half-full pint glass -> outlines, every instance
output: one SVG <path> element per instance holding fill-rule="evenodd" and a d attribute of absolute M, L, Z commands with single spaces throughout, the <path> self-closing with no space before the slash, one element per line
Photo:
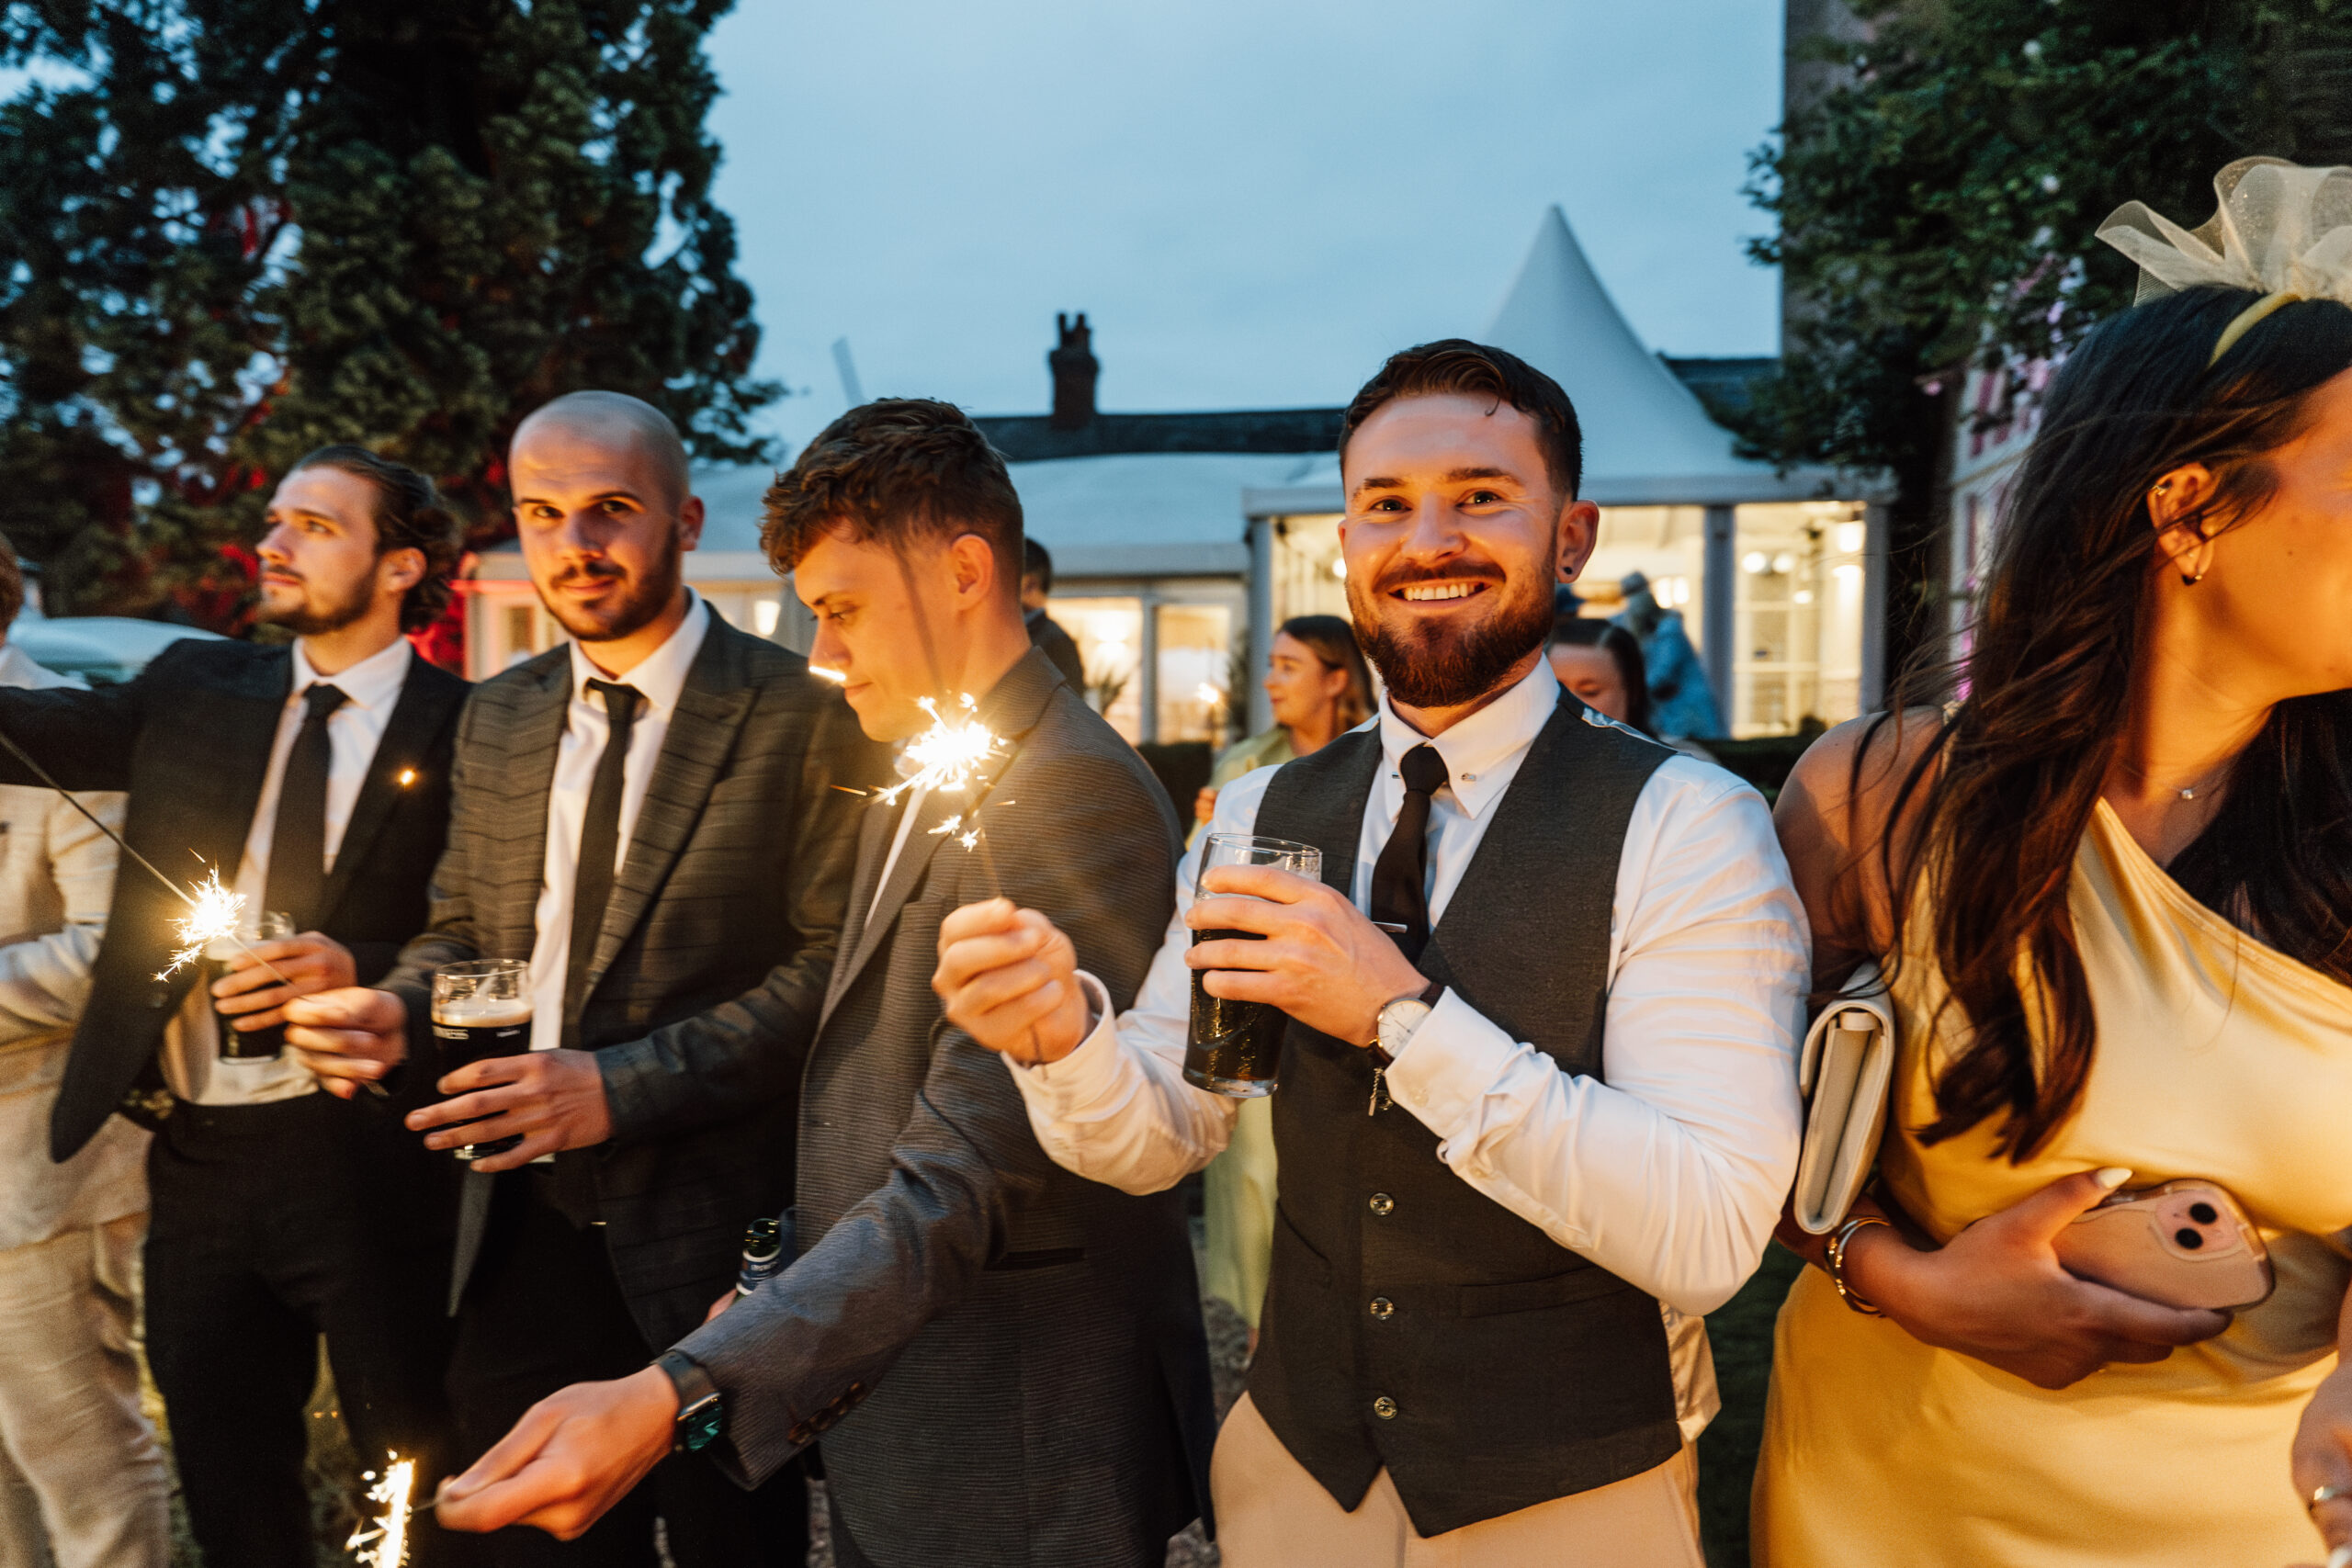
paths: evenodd
<path fill-rule="evenodd" d="M 235 935 L 216 938 L 204 948 L 200 983 L 207 987 L 230 973 L 234 957 L 263 942 L 280 940 L 296 934 L 290 916 L 280 911 L 260 911 L 250 914 Z M 234 1027 L 234 1017 L 218 1012 L 218 998 L 214 1001 L 219 1059 L 225 1062 L 273 1061 L 282 1054 L 285 1030 L 282 1022 L 259 1031 L 239 1032 Z"/>
<path fill-rule="evenodd" d="M 1190 1026 L 1183 1072 L 1187 1081 L 1216 1093 L 1243 1100 L 1272 1094 L 1277 1086 L 1281 1045 L 1287 1016 L 1271 1004 L 1217 998 L 1205 991 L 1203 979 L 1212 971 L 1195 970 L 1192 979 Z M 1199 874 L 1219 866 L 1272 866 L 1314 880 L 1321 876 L 1321 851 L 1314 846 L 1270 838 L 1222 833 L 1210 835 L 1204 843 Z M 1220 939 L 1263 940 L 1255 933 L 1228 929 L 1195 931 L 1193 943 Z M 1196 897 L 1232 897 L 1209 894 L 1196 884 Z"/>
<path fill-rule="evenodd" d="M 435 1076 L 481 1060 L 521 1055 L 529 1050 L 533 1010 L 527 992 L 527 964 L 514 960 L 484 960 L 445 964 L 434 972 L 432 983 L 432 1023 L 441 1059 Z M 522 1142 L 519 1134 L 456 1146 L 452 1153 L 465 1161 L 508 1152 Z"/>

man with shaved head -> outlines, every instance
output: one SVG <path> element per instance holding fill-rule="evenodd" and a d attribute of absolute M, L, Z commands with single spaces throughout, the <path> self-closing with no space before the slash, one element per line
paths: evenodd
<path fill-rule="evenodd" d="M 632 1374 L 695 1326 L 732 1278 L 745 1224 L 790 1202 L 797 1085 L 831 971 L 854 848 L 854 794 L 879 778 L 880 760 L 835 688 L 810 675 L 802 657 L 728 625 L 684 583 L 683 562 L 705 520 L 677 430 L 661 412 L 631 396 L 586 390 L 554 400 L 521 423 L 508 457 L 514 521 L 535 589 L 572 640 L 478 687 L 458 736 L 449 848 L 435 877 L 431 922 L 379 988 L 327 992 L 290 1016 L 294 1037 L 352 1088 L 414 1057 L 408 1123 L 432 1150 L 477 1150 L 464 1184 L 452 1298 L 459 1330 L 450 1382 L 468 1459 L 483 1452 L 534 1403 L 569 1383 Z M 658 1520 L 676 1568 L 802 1562 L 807 1493 L 797 1472 L 745 1495 L 698 1455 L 679 1452 L 576 1540 L 511 1529 L 489 1538 L 497 1564 L 652 1565 Z M 431 974 L 441 965 L 481 958 L 527 963 L 528 1051 L 463 1065 L 437 1057 L 429 1016 Z"/>

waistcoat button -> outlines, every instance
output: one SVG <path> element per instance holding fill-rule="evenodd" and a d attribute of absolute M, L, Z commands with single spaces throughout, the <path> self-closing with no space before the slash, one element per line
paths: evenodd
<path fill-rule="evenodd" d="M 1395 1201 L 1390 1195 L 1384 1192 L 1372 1194 L 1368 1205 L 1371 1213 L 1376 1217 L 1385 1217 L 1393 1212 L 1395 1205 Z"/>
<path fill-rule="evenodd" d="M 1385 1420 L 1394 1419 L 1397 1413 L 1397 1404 L 1390 1397 L 1383 1395 L 1375 1398 L 1373 1402 L 1373 1412 L 1379 1418 Z"/>
<path fill-rule="evenodd" d="M 1391 1317 L 1395 1311 L 1394 1303 L 1386 1297 L 1375 1297 L 1369 1303 L 1369 1311 L 1374 1319 L 1384 1321 Z"/>

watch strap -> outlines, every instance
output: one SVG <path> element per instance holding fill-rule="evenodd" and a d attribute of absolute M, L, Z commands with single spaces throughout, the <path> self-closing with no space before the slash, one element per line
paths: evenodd
<path fill-rule="evenodd" d="M 723 1414 L 723 1397 L 703 1365 L 673 1348 L 657 1358 L 655 1363 L 670 1379 L 678 1399 L 678 1412 L 673 1424 L 672 1452 L 699 1450 L 718 1436 Z"/>

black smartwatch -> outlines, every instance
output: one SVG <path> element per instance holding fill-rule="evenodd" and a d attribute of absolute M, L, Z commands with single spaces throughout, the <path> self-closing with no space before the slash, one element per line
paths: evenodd
<path fill-rule="evenodd" d="M 655 1363 L 670 1379 L 678 1396 L 679 1409 L 674 1420 L 672 1448 L 673 1453 L 698 1451 L 715 1440 L 722 1430 L 724 1415 L 723 1397 L 702 1365 L 673 1348 L 658 1357 Z"/>

